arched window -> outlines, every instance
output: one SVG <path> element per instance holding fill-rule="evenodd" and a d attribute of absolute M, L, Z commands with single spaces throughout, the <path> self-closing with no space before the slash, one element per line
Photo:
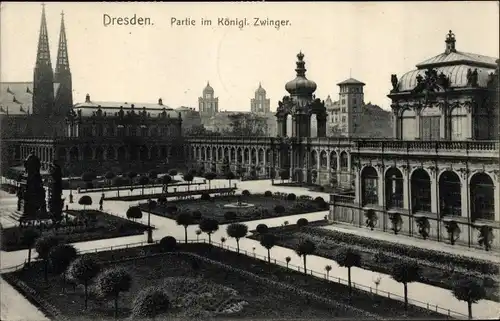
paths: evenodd
<path fill-rule="evenodd" d="M 416 132 L 415 113 L 413 110 L 407 109 L 402 112 L 401 119 L 401 125 L 399 129 L 399 137 L 404 140 L 414 140 L 416 137 Z"/>

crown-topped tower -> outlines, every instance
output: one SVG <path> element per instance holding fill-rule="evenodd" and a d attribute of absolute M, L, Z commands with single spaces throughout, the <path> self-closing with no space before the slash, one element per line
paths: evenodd
<path fill-rule="evenodd" d="M 33 114 L 42 114 L 47 115 L 52 113 L 54 102 L 54 89 L 53 85 L 54 81 L 50 55 L 48 35 L 45 11 L 45 4 L 42 4 L 42 12 L 36 60 L 34 71 L 33 92 L 33 100 L 32 102 Z"/>
<path fill-rule="evenodd" d="M 307 97 L 311 97 L 317 88 L 317 86 L 315 82 L 307 79 L 305 75 L 307 70 L 305 67 L 304 55 L 301 51 L 297 56 L 298 59 L 296 63 L 296 77 L 294 80 L 290 81 L 285 85 L 285 89 L 289 92 L 292 97 L 298 96 Z"/>
<path fill-rule="evenodd" d="M 456 48 L 455 47 L 456 41 L 455 34 L 450 30 L 446 37 L 445 44 L 446 42 L 446 48 L 445 53 L 448 54 L 453 53 L 451 52 L 456 52 Z"/>
<path fill-rule="evenodd" d="M 59 84 L 57 92 L 55 96 L 55 104 L 56 108 L 55 112 L 61 115 L 65 115 L 73 105 L 72 86 L 72 79 L 69 62 L 68 51 L 64 18 L 64 13 L 61 11 L 61 20 L 59 40 L 56 66 L 55 73 L 55 82 Z"/>

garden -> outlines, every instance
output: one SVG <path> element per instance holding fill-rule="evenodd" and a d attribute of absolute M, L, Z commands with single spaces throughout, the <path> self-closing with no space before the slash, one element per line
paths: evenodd
<path fill-rule="evenodd" d="M 38 222 L 34 221 L 28 226 L 16 226 L 3 229 L 1 239 L 1 247 L 3 251 L 13 251 L 25 249 L 30 249 L 33 245 L 37 237 L 48 235 L 53 235 L 63 240 L 67 243 L 71 243 L 127 236 L 144 234 L 148 226 L 96 210 L 67 210 L 64 219 L 57 224 L 47 220 Z"/>
<path fill-rule="evenodd" d="M 257 227 L 261 232 L 248 237 L 252 239 L 260 239 L 260 234 L 273 234 L 276 240 L 276 245 L 295 249 L 299 243 L 306 239 L 316 244 L 316 255 L 335 260 L 339 253 L 347 248 L 356 251 L 360 254 L 359 266 L 365 269 L 386 274 L 390 274 L 391 265 L 408 259 L 415 260 L 420 265 L 420 275 L 419 282 L 451 290 L 459 280 L 469 280 L 481 284 L 485 290 L 485 299 L 500 302 L 498 293 L 499 279 L 499 267 L 494 263 L 432 250 L 377 240 L 343 232 L 328 230 L 308 224 L 301 221 L 296 224 L 272 228 Z"/>
<path fill-rule="evenodd" d="M 42 259 L 21 270 L 3 275 L 4 279 L 26 296 L 51 318 L 58 317 L 65 319 L 77 318 L 83 320 L 116 318 L 191 319 L 227 318 L 231 319 L 252 318 L 268 319 L 363 318 L 397 317 L 444 319 L 443 315 L 410 305 L 406 311 L 402 302 L 354 289 L 350 295 L 346 286 L 268 263 L 260 260 L 205 244 L 179 244 L 173 237 L 166 237 L 155 245 L 79 255 L 71 245 L 60 244 L 48 238 L 39 241 L 36 247 Z"/>
<path fill-rule="evenodd" d="M 297 197 L 294 193 L 271 193 L 269 190 L 262 194 L 251 194 L 248 190 L 244 190 L 241 195 L 212 196 L 208 194 L 202 194 L 200 199 L 195 201 L 191 200 L 168 201 L 164 198 L 159 198 L 155 207 L 151 209 L 148 203 L 140 204 L 140 208 L 144 211 L 149 211 L 153 214 L 170 218 L 175 220 L 180 215 L 186 213 L 192 218 L 188 225 L 195 225 L 200 223 L 204 219 L 215 219 L 221 224 L 240 222 L 269 218 L 323 211 L 328 209 L 328 205 L 321 196 L 314 199 L 309 196 L 302 195 Z"/>

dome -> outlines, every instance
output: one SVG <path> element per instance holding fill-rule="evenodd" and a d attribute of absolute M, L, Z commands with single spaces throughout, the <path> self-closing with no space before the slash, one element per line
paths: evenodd
<path fill-rule="evenodd" d="M 266 94 L 266 90 L 261 86 L 261 83 L 259 83 L 259 87 L 258 88 L 255 92 L 257 94 Z"/>
<path fill-rule="evenodd" d="M 298 60 L 296 63 L 297 67 L 295 70 L 297 72 L 297 76 L 294 80 L 290 81 L 285 85 L 285 89 L 292 95 L 299 96 L 308 96 L 312 95 L 315 91 L 317 87 L 316 82 L 309 80 L 305 77 L 306 68 L 305 70 L 305 63 L 303 60 L 304 56 L 301 51 L 297 56 Z"/>
<path fill-rule="evenodd" d="M 210 86 L 209 82 L 207 82 L 207 85 L 203 91 L 205 93 L 209 93 L 213 94 L 214 93 L 214 89 Z"/>

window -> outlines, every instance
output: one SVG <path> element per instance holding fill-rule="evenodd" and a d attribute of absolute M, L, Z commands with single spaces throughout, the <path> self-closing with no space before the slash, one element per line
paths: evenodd
<path fill-rule="evenodd" d="M 424 140 L 439 140 L 440 138 L 440 117 L 438 116 L 422 116 L 421 119 L 421 139 Z"/>
<path fill-rule="evenodd" d="M 342 116 L 342 122 L 345 123 L 346 121 L 346 116 Z"/>
<path fill-rule="evenodd" d="M 346 113 L 346 109 L 344 106 L 342 109 L 342 113 Z"/>
<path fill-rule="evenodd" d="M 341 103 L 344 105 L 345 103 L 345 98 L 344 100 L 343 98 Z"/>
<path fill-rule="evenodd" d="M 353 98 L 352 103 L 355 105 L 357 102 L 356 98 Z"/>

